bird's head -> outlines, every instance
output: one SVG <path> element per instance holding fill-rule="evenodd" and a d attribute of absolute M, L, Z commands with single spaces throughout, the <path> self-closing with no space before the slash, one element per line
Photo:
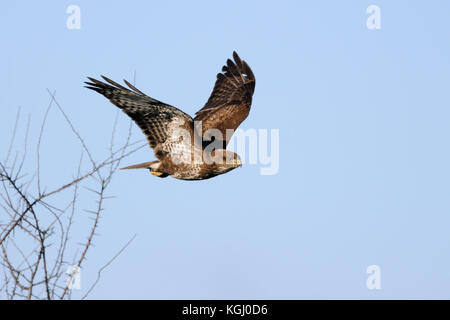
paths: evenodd
<path fill-rule="evenodd" d="M 230 151 L 220 149 L 222 150 L 215 150 L 211 153 L 212 165 L 215 169 L 215 171 L 219 174 L 225 173 L 238 167 L 242 166 L 241 160 L 238 154 Z"/>

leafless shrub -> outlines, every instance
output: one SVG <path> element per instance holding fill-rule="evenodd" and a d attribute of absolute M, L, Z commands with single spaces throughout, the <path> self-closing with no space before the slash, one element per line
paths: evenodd
<path fill-rule="evenodd" d="M 126 139 L 120 147 L 115 146 L 115 139 L 118 116 L 112 130 L 108 156 L 99 162 L 95 160 L 80 134 L 75 128 L 67 115 L 55 98 L 55 93 L 49 92 L 50 100 L 41 125 L 35 152 L 36 165 L 30 170 L 26 169 L 25 161 L 34 155 L 29 152 L 28 139 L 30 127 L 29 117 L 25 129 L 23 152 L 12 154 L 17 145 L 16 136 L 21 127 L 19 107 L 9 148 L 5 157 L 0 164 L 0 298 L 13 299 L 71 299 L 71 277 L 66 273 L 69 267 L 82 268 L 93 245 L 105 201 L 111 197 L 107 195 L 108 187 L 122 160 L 145 145 L 144 141 L 131 142 L 131 122 Z M 51 190 L 45 190 L 44 185 L 45 176 L 41 176 L 41 146 L 49 112 L 55 105 L 82 147 L 78 168 L 73 168 L 74 178 Z M 98 272 L 97 280 L 86 290 L 83 298 L 87 297 L 100 279 L 100 273 L 133 241 L 133 236 Z M 79 199 L 85 193 L 92 193 L 96 199 L 91 208 L 82 210 Z M 73 232 L 75 217 L 84 216 L 86 211 L 91 216 L 91 220 L 84 219 L 89 226 L 85 225 Z"/>

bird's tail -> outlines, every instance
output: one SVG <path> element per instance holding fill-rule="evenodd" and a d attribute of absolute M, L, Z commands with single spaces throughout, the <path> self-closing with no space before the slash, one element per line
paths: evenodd
<path fill-rule="evenodd" d="M 149 162 L 146 162 L 129 166 L 122 168 L 121 169 L 121 170 L 128 169 L 140 169 L 144 168 L 146 169 L 150 169 L 152 164 L 159 162 L 157 161 L 153 161 Z"/>

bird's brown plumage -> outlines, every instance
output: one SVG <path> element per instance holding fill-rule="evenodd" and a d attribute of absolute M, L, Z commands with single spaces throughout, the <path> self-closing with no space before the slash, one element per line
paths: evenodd
<path fill-rule="evenodd" d="M 102 94 L 134 120 L 144 133 L 158 160 L 128 167 L 129 168 L 148 168 L 155 176 L 164 177 L 170 175 L 178 179 L 191 180 L 197 180 L 206 179 L 229 171 L 240 165 L 239 156 L 232 152 L 218 148 L 205 160 L 204 149 L 205 145 L 202 138 L 211 139 L 204 135 L 208 129 L 216 129 L 221 133 L 224 149 L 231 136 L 226 129 L 234 131 L 249 114 L 255 83 L 254 74 L 246 62 L 240 59 L 236 52 L 233 52 L 234 62 L 229 59 L 218 75 L 216 82 L 210 97 L 203 108 L 198 111 L 194 119 L 179 109 L 149 97 L 125 80 L 127 88 L 103 76 L 104 82 L 88 77 L 87 87 Z"/>
<path fill-rule="evenodd" d="M 228 143 L 231 136 L 227 137 L 227 129 L 235 130 L 240 124 L 249 114 L 253 94 L 255 87 L 255 78 L 252 71 L 245 61 L 240 59 L 236 52 L 232 52 L 235 63 L 228 58 L 226 66 L 223 66 L 222 73 L 218 73 L 216 82 L 210 97 L 203 108 L 196 112 L 194 121 L 201 122 L 203 136 L 206 131 L 210 129 L 216 129 L 220 130 L 224 141 Z"/>

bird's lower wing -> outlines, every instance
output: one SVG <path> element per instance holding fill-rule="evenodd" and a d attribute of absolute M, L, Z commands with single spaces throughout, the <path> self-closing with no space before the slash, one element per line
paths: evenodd
<path fill-rule="evenodd" d="M 90 82 L 85 82 L 88 88 L 102 94 L 129 116 L 141 129 L 145 135 L 151 147 L 154 149 L 156 157 L 161 160 L 167 156 L 172 154 L 175 156 L 188 150 L 188 142 L 185 137 L 188 135 L 193 137 L 193 120 L 189 115 L 174 107 L 149 97 L 125 80 L 127 88 L 113 81 L 106 77 L 102 76 L 106 83 L 89 77 Z"/>

